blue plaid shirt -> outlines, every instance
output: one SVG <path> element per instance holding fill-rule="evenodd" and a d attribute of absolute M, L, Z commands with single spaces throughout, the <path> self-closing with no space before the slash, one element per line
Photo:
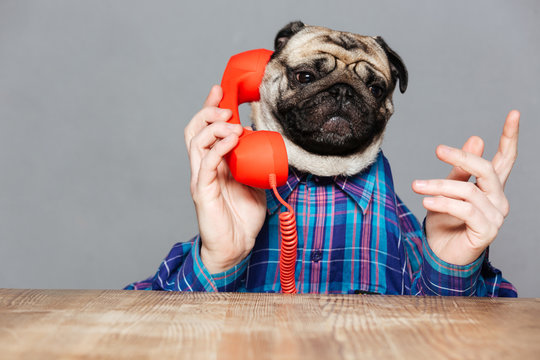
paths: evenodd
<path fill-rule="evenodd" d="M 437 257 L 429 247 L 420 224 L 395 193 L 389 164 L 381 151 L 373 165 L 355 176 L 319 177 L 292 170 L 286 184 L 277 189 L 279 193 L 293 208 L 297 217 L 298 245 L 296 269 L 296 286 L 299 293 L 370 293 L 410 295 L 517 296 L 515 288 L 501 276 L 501 272 L 491 266 L 486 252 L 470 265 L 460 266 L 447 263 Z M 280 292 L 279 271 L 279 258 L 280 244 L 278 214 L 285 210 L 271 191 L 267 191 L 267 217 L 251 252 L 241 263 L 222 273 L 210 274 L 200 259 L 201 240 L 198 235 L 190 241 L 175 244 L 153 277 L 125 287 L 136 290 Z"/>

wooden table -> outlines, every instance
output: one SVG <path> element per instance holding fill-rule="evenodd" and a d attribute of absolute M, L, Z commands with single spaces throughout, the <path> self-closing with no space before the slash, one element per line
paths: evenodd
<path fill-rule="evenodd" d="M 301 295 L 214 293 L 182 293 L 131 291 L 67 290 L 28 290 L 0 289 L 0 358 L 55 359 L 83 358 L 238 359 L 300 359 L 412 358 L 419 359 L 444 358 L 462 359 L 469 358 L 540 358 L 540 299 L 505 299 L 420 297 L 349 295 Z"/>

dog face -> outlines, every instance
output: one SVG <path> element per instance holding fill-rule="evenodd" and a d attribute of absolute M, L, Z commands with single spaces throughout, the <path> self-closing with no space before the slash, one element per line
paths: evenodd
<path fill-rule="evenodd" d="M 288 25 L 279 32 L 275 40 L 275 52 L 267 67 L 261 87 L 261 101 L 253 106 L 253 120 L 258 129 L 266 129 L 280 132 L 285 139 L 290 164 L 298 169 L 322 176 L 351 175 L 360 171 L 374 160 L 379 149 L 387 122 L 393 112 L 392 94 L 398 80 L 403 93 L 407 86 L 407 71 L 399 56 L 389 48 L 382 38 L 365 36 L 313 26 L 307 26 L 299 21 Z"/>

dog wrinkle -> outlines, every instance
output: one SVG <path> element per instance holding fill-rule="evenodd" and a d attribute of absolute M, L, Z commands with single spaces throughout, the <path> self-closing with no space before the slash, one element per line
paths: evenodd
<path fill-rule="evenodd" d="M 367 46 L 350 35 L 346 33 L 338 33 L 336 34 L 326 35 L 323 37 L 323 41 L 335 44 L 335 45 L 339 46 L 348 51 L 360 49 L 365 52 L 368 53 L 369 50 Z"/>

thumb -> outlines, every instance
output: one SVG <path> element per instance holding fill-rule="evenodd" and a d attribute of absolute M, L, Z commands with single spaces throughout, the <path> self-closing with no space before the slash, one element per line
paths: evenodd
<path fill-rule="evenodd" d="M 482 156 L 484 149 L 484 141 L 480 137 L 476 136 L 471 136 L 465 143 L 462 148 L 463 151 L 479 156 Z M 458 167 L 453 167 L 451 171 L 447 177 L 447 179 L 451 180 L 464 181 L 468 181 L 471 176 L 472 175 Z"/>

